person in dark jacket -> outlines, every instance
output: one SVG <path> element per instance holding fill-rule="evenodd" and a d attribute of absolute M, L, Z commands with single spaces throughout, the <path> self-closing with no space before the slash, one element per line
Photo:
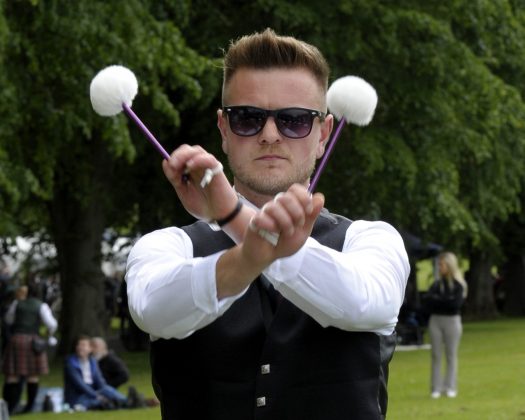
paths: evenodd
<path fill-rule="evenodd" d="M 14 412 L 19 403 L 23 387 L 23 380 L 27 382 L 27 402 L 22 411 L 31 413 L 38 392 L 39 384 L 39 377 L 49 372 L 47 353 L 44 349 L 38 350 L 34 344 L 35 340 L 44 340 L 39 335 L 40 324 L 44 324 L 47 328 L 49 335 L 53 335 L 57 328 L 57 323 L 49 306 L 37 298 L 37 291 L 33 283 L 28 286 L 21 286 L 17 291 L 17 297 L 10 306 L 5 315 L 6 324 L 11 328 L 11 335 L 3 359 L 3 371 L 5 378 L 3 397 L 7 403 L 10 414 Z"/>
<path fill-rule="evenodd" d="M 104 378 L 109 385 L 115 388 L 117 388 L 125 383 L 129 381 L 129 371 L 123 360 L 116 355 L 112 350 L 109 350 L 106 341 L 101 337 L 94 337 L 91 339 L 92 355 L 97 361 L 101 372 Z"/>
<path fill-rule="evenodd" d="M 439 279 L 432 284 L 425 296 L 424 301 L 426 310 L 430 315 L 428 327 L 432 349 L 431 354 L 431 398 L 439 398 L 443 393 L 452 399 L 457 396 L 457 382 L 458 360 L 457 354 L 462 333 L 461 308 L 467 295 L 467 285 L 460 270 L 456 256 L 450 252 L 443 252 L 438 257 L 438 263 Z M 442 356 L 444 350 L 447 368 L 445 376 L 442 375 Z"/>
<path fill-rule="evenodd" d="M 281 420 L 380 420 L 387 410 L 387 371 L 395 343 L 394 330 L 407 282 L 409 263 L 401 236 L 390 224 L 378 221 L 352 221 L 324 210 L 322 193 L 309 194 L 308 187 L 317 159 L 322 158 L 335 118 L 327 113 L 328 64 L 317 48 L 295 38 L 277 35 L 271 28 L 233 41 L 224 58 L 223 107 L 217 111 L 217 123 L 233 177 L 234 187 L 228 181 L 217 158 L 199 146 L 181 145 L 161 165 L 187 212 L 200 220 L 190 226 L 162 228 L 140 238 L 129 253 L 126 278 L 130 313 L 138 326 L 149 333 L 154 389 L 161 402 L 162 417 L 167 420 L 239 420 L 261 419 Z"/>

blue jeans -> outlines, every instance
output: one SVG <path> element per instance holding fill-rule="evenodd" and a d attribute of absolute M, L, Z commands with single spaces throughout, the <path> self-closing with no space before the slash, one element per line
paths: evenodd
<path fill-rule="evenodd" d="M 128 399 L 126 397 L 114 388 L 106 384 L 103 388 L 96 390 L 97 394 L 101 395 L 108 399 L 119 407 L 124 405 Z M 77 400 L 77 404 L 80 404 L 88 409 L 93 409 L 102 407 L 102 401 L 95 397 L 85 394 Z"/>

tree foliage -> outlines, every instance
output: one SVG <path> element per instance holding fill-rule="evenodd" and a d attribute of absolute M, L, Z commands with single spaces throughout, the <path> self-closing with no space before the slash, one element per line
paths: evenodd
<path fill-rule="evenodd" d="M 270 26 L 280 33 L 293 35 L 317 45 L 325 54 L 332 68 L 332 79 L 352 73 L 368 80 L 378 91 L 379 104 L 370 127 L 346 127 L 317 189 L 324 192 L 330 209 L 353 218 L 383 219 L 456 251 L 498 256 L 510 222 L 523 227 L 519 217 L 522 208 L 525 152 L 523 91 L 525 26 L 525 6 L 521 0 L 428 2 L 410 1 L 327 0 L 321 7 L 314 1 L 259 0 L 246 2 L 172 0 L 152 1 L 128 0 L 76 2 L 16 0 L 0 3 L 0 107 L 3 117 L 0 131 L 0 237 L 44 230 L 57 245 L 63 285 L 71 314 L 76 305 L 89 312 L 78 298 L 93 289 L 92 300 L 101 295 L 100 236 L 107 227 L 132 235 L 171 224 L 183 224 L 191 219 L 181 208 L 160 170 L 160 157 L 124 115 L 105 119 L 93 113 L 89 101 L 89 83 L 97 71 L 110 64 L 121 64 L 133 69 L 139 81 L 139 93 L 132 107 L 169 152 L 181 143 L 200 144 L 220 155 L 215 111 L 220 105 L 221 54 L 230 40 Z M 84 321 L 66 326 L 63 333 L 70 336 L 73 329 L 90 328 L 89 315 Z"/>
<path fill-rule="evenodd" d="M 2 190 L 2 197 L 19 233 L 28 233 L 40 228 L 48 231 L 57 247 L 64 295 L 63 303 L 62 332 L 69 343 L 78 332 L 101 333 L 103 283 L 100 268 L 100 242 L 103 229 L 114 224 L 129 225 L 139 211 L 135 201 L 139 195 L 133 192 L 135 185 L 140 184 L 141 166 L 138 160 L 145 155 L 159 166 L 160 159 L 145 147 L 143 139 L 135 139 L 134 129 L 124 116 L 103 119 L 93 112 L 89 100 L 89 84 L 97 71 L 110 64 L 122 64 L 134 70 L 140 84 L 140 98 L 136 105 L 137 109 L 147 109 L 146 116 L 154 113 L 162 117 L 173 132 L 180 123 L 180 111 L 198 103 L 207 103 L 204 93 L 209 85 L 216 86 L 213 61 L 198 54 L 187 46 L 176 25 L 160 17 L 159 5 L 142 1 L 42 2 L 17 1 L 4 4 L 3 14 L 9 34 L 3 49 L 3 68 L 7 85 L 16 95 L 11 104 L 2 98 L 2 107 L 10 107 L 9 117 L 4 120 L 8 130 L 2 138 L 2 145 L 9 157 L 10 166 L 2 167 L 1 176 L 11 180 L 13 188 Z M 7 226 L 2 233 L 8 234 L 14 231 Z"/>
<path fill-rule="evenodd" d="M 332 79 L 348 74 L 356 74 L 368 80 L 378 91 L 379 103 L 373 122 L 366 128 L 346 127 L 337 151 L 318 187 L 328 194 L 329 207 L 355 218 L 382 218 L 453 248 L 463 249 L 472 244 L 479 249 L 494 249 L 499 243 L 493 225 L 520 210 L 520 194 L 524 168 L 520 163 L 525 151 L 523 132 L 524 110 L 519 83 L 523 70 L 523 42 L 522 8 L 518 2 L 456 1 L 444 3 L 411 1 L 391 2 L 350 0 L 325 2 L 322 13 L 318 13 L 317 3 L 262 0 L 241 5 L 219 2 L 213 10 L 203 8 L 201 2 L 193 2 L 192 19 L 205 24 L 182 29 L 193 47 L 207 54 L 226 44 L 227 40 L 268 26 L 314 43 L 325 53 L 332 68 Z"/>
<path fill-rule="evenodd" d="M 524 4 L 519 1 L 477 1 L 425 2 L 413 1 L 391 2 L 351 0 L 323 3 L 322 15 L 312 2 L 286 2 L 275 0 L 250 2 L 250 11 L 244 10 L 242 21 L 236 20 L 236 13 L 224 4 L 219 5 L 221 16 L 229 16 L 220 25 L 228 26 L 229 33 L 247 32 L 245 16 L 256 14 L 259 19 L 252 29 L 263 29 L 261 22 L 272 22 L 270 26 L 318 45 L 327 57 L 332 69 L 332 79 L 348 74 L 356 74 L 368 80 L 378 91 L 379 103 L 373 123 L 366 128 L 346 127 L 318 188 L 326 194 L 328 207 L 353 218 L 385 219 L 430 241 L 437 242 L 471 260 L 472 270 L 479 278 L 473 279 L 469 308 L 478 313 L 491 313 L 491 267 L 508 259 L 509 248 L 517 256 L 524 245 L 514 237 L 525 238 L 522 219 L 524 167 L 522 163 L 525 152 L 523 88 L 524 56 Z M 205 37 L 221 39 L 219 23 L 206 22 Z M 518 283 L 525 283 L 525 278 L 513 276 Z M 525 309 L 525 299 L 519 304 Z M 193 11 L 201 18 L 199 9 Z"/>

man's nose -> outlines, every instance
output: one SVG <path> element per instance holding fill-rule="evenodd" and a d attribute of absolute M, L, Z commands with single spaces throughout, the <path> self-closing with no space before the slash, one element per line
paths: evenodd
<path fill-rule="evenodd" d="M 271 144 L 282 141 L 282 135 L 279 131 L 276 125 L 275 119 L 273 116 L 269 116 L 266 121 L 265 125 L 259 134 L 258 139 L 259 143 Z"/>

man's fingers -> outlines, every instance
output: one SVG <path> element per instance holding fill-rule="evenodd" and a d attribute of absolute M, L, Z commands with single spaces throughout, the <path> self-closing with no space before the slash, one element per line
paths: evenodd
<path fill-rule="evenodd" d="M 308 219 L 309 224 L 315 220 L 323 206 L 324 202 L 324 198 L 321 193 L 313 196 L 302 188 L 296 191 L 291 191 L 277 195 L 274 200 L 265 204 L 253 222 L 257 228 L 277 232 L 281 232 L 288 236 L 292 236 L 297 229 L 302 229 Z"/>
<path fill-rule="evenodd" d="M 182 145 L 173 152 L 167 162 L 163 162 L 163 169 L 167 177 L 173 185 L 177 188 L 191 180 L 196 184 L 198 184 L 203 188 L 210 183 L 214 176 L 222 171 L 222 164 L 211 154 L 207 152 L 200 146 L 196 146 Z"/>
<path fill-rule="evenodd" d="M 310 230 L 312 228 L 323 207 L 324 207 L 325 199 L 324 195 L 321 193 L 315 193 L 312 197 L 312 203 L 311 212 L 306 216 L 306 220 L 305 225 L 309 225 L 308 226 Z"/>

